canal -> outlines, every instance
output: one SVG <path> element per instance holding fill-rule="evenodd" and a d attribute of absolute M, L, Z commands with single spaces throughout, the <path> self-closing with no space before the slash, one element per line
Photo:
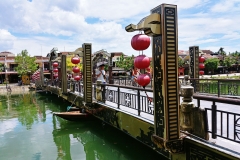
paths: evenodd
<path fill-rule="evenodd" d="M 52 160 L 56 159 L 67 160 L 143 160 L 164 160 L 164 158 L 151 149 L 134 139 L 114 128 L 110 126 L 102 124 L 101 120 L 95 119 L 90 121 L 78 122 L 69 122 L 53 115 L 52 112 L 62 111 L 66 111 L 67 106 L 71 105 L 70 103 L 52 94 L 41 94 L 33 92 L 11 95 L 8 94 L 0 96 L 0 160 Z"/>

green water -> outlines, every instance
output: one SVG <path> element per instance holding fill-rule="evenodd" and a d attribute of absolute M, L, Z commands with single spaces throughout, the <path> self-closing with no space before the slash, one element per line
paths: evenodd
<path fill-rule="evenodd" d="M 116 129 L 107 125 L 102 125 L 102 121 L 96 120 L 85 122 L 70 122 L 52 115 L 52 112 L 59 111 L 65 111 L 70 104 L 62 99 L 50 94 L 46 95 L 35 94 L 35 92 L 31 92 L 27 94 L 15 95 L 8 95 L 0 96 L 0 160 L 80 160 L 154 160 L 165 159 L 149 148 Z"/>

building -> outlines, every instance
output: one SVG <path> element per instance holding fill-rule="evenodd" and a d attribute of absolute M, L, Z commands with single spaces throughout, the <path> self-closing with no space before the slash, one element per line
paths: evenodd
<path fill-rule="evenodd" d="M 0 76 L 0 83 L 3 83 L 7 78 L 9 82 L 10 83 L 17 83 L 20 78 L 18 74 L 15 70 L 15 69 L 18 65 L 19 64 L 15 63 L 15 56 L 14 54 L 10 52 L 4 51 L 5 52 L 0 52 L 0 63 L 4 65 L 3 66 L 1 69 Z M 46 76 L 50 74 L 49 71 L 49 59 L 48 57 L 36 56 L 35 55 L 36 59 L 36 64 L 37 62 L 39 66 L 43 66 L 44 73 Z M 33 73 L 29 73 L 29 77 L 31 74 Z"/>

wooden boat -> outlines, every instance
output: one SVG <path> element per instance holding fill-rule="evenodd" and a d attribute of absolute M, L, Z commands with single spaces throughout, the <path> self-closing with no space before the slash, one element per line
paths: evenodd
<path fill-rule="evenodd" d="M 62 118 L 66 120 L 73 121 L 80 121 L 90 119 L 92 116 L 90 114 L 86 113 L 82 113 L 79 111 L 72 111 L 68 112 L 53 112 L 53 115 L 55 115 Z"/>

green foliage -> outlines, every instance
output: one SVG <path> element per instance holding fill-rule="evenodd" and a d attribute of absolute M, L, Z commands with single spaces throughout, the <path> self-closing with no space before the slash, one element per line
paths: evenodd
<path fill-rule="evenodd" d="M 232 56 L 226 56 L 223 61 L 223 66 L 230 67 L 234 64 L 236 63 L 236 58 Z"/>
<path fill-rule="evenodd" d="M 17 54 L 16 58 L 15 56 L 15 63 L 19 64 L 18 65 L 15 69 L 20 76 L 30 74 L 28 73 L 32 73 L 36 71 L 38 66 L 35 61 L 37 59 L 34 57 L 30 57 L 30 56 L 27 51 L 28 50 L 24 50 L 21 53 Z"/>
<path fill-rule="evenodd" d="M 220 47 L 219 51 L 218 52 L 220 55 L 225 56 L 226 55 L 226 51 L 225 53 L 224 48 Z"/>
<path fill-rule="evenodd" d="M 0 63 L 0 71 L 1 73 L 4 69 L 4 64 L 2 63 Z"/>
<path fill-rule="evenodd" d="M 185 64 L 184 60 L 180 57 L 178 57 L 178 67 L 181 67 Z"/>
<path fill-rule="evenodd" d="M 214 72 L 214 70 L 218 68 L 219 60 L 218 58 L 208 58 L 210 59 L 206 59 L 205 63 L 204 61 L 205 67 L 205 68 L 212 71 L 213 74 Z"/>
<path fill-rule="evenodd" d="M 116 63 L 115 61 L 117 67 L 124 68 L 124 70 L 130 70 L 134 65 L 134 56 L 133 55 L 130 57 L 125 57 L 122 55 L 117 59 Z"/>
<path fill-rule="evenodd" d="M 236 51 L 235 52 L 229 53 L 229 56 L 233 57 L 233 64 L 239 64 L 240 62 L 240 52 Z"/>
<path fill-rule="evenodd" d="M 66 64 L 67 72 L 71 72 L 72 74 L 72 68 L 75 66 L 79 67 L 82 72 L 83 67 L 82 69 L 82 58 L 80 58 L 80 63 L 76 65 L 71 62 L 72 57 L 76 56 L 74 55 L 68 55 L 66 59 Z"/>

